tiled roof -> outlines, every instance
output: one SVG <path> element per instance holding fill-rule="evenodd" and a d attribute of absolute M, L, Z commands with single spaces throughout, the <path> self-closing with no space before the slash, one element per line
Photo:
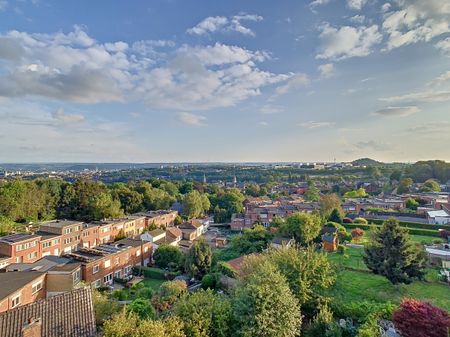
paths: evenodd
<path fill-rule="evenodd" d="M 92 300 L 92 293 L 90 287 L 86 287 L 69 292 L 13 309 L 0 314 L 0 336 L 5 337 L 18 337 L 22 336 L 22 327 L 27 324 L 30 319 L 40 319 L 42 326 L 42 337 L 94 337 L 96 334 L 96 330 L 94 312 Z"/>
<path fill-rule="evenodd" d="M 180 229 L 176 227 L 170 227 L 168 228 L 167 228 L 166 232 L 172 236 L 176 238 L 182 235 L 182 233 Z"/>

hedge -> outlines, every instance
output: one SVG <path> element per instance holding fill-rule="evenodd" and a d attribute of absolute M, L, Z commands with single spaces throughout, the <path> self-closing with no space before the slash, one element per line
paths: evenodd
<path fill-rule="evenodd" d="M 141 269 L 144 276 L 144 277 L 148 278 L 164 280 L 166 279 L 165 275 L 165 271 L 161 269 L 157 268 L 146 267 L 142 267 Z"/>
<path fill-rule="evenodd" d="M 421 235 L 435 237 L 440 237 L 439 231 L 437 230 L 426 229 L 416 228 L 410 228 L 402 226 L 402 227 L 407 229 L 410 234 L 417 235 Z M 382 225 L 372 224 L 368 225 L 360 224 L 344 224 L 343 223 L 344 227 L 351 229 L 356 228 L 360 228 L 366 230 L 372 230 L 375 228 L 380 228 L 381 226 Z"/>
<path fill-rule="evenodd" d="M 426 229 L 430 230 L 445 229 L 450 230 L 450 225 L 443 225 L 427 224 L 412 222 L 399 221 L 399 224 L 403 227 L 411 228 Z M 381 225 L 386 220 L 376 219 L 367 219 L 371 222 L 375 224 Z"/>

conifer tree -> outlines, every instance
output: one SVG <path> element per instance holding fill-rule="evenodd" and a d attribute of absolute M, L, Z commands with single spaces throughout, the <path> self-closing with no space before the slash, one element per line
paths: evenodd
<path fill-rule="evenodd" d="M 376 274 L 383 275 L 393 284 L 403 283 L 408 284 L 415 278 L 421 279 L 424 275 L 425 259 L 422 252 L 416 248 L 410 240 L 406 229 L 400 227 L 399 222 L 393 218 L 385 221 L 382 227 L 374 231 L 372 235 L 371 242 L 366 246 L 365 251 L 364 261 L 368 268 Z"/>

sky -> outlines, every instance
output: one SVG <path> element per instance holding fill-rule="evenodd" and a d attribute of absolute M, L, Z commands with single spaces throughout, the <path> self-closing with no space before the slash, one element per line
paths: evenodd
<path fill-rule="evenodd" d="M 216 1 L 207 0 L 97 1 L 0 0 L 0 162 L 189 162 L 350 161 L 364 156 L 387 162 L 438 159 L 450 161 L 450 0 L 238 0 Z"/>

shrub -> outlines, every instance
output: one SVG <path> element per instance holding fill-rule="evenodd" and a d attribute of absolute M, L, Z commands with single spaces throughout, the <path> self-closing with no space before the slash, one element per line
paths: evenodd
<path fill-rule="evenodd" d="M 368 224 L 368 221 L 364 218 L 358 217 L 354 219 L 353 222 L 355 224 Z"/>
<path fill-rule="evenodd" d="M 392 318 L 392 314 L 397 307 L 397 306 L 389 302 L 383 303 L 378 303 L 366 301 L 356 302 L 349 302 L 333 301 L 332 304 L 332 309 L 336 317 L 343 318 L 351 317 L 361 323 L 367 320 L 370 314 L 376 314 L 379 318 L 390 319 Z"/>
<path fill-rule="evenodd" d="M 138 298 L 144 298 L 150 300 L 153 296 L 154 292 L 153 289 L 152 289 L 148 287 L 144 287 L 144 288 L 139 289 L 136 294 Z"/>
<path fill-rule="evenodd" d="M 361 240 L 363 238 L 364 234 L 364 230 L 360 228 L 356 228 L 351 231 L 351 236 L 353 240 L 357 242 Z"/>
<path fill-rule="evenodd" d="M 236 278 L 236 271 L 227 263 L 223 261 L 220 261 L 217 265 L 217 271 L 226 276 L 234 278 L 235 276 Z"/>
<path fill-rule="evenodd" d="M 127 292 L 125 291 L 120 290 L 116 290 L 112 293 L 112 297 L 118 300 L 119 301 L 124 301 L 128 300 L 129 297 Z"/>
<path fill-rule="evenodd" d="M 393 318 L 396 328 L 403 337 L 442 337 L 448 335 L 450 327 L 450 317 L 449 313 L 428 303 L 412 299 L 405 299 L 401 304 L 399 309 L 393 313 Z"/>
<path fill-rule="evenodd" d="M 156 268 L 146 267 L 142 267 L 142 269 L 141 269 L 144 276 L 144 277 L 148 278 L 164 280 L 166 279 L 165 274 L 165 273 L 162 269 Z"/>
<path fill-rule="evenodd" d="M 217 279 L 215 275 L 213 274 L 207 274 L 202 278 L 201 285 L 202 283 L 202 288 L 206 290 L 207 289 L 215 289 L 217 285 Z"/>

